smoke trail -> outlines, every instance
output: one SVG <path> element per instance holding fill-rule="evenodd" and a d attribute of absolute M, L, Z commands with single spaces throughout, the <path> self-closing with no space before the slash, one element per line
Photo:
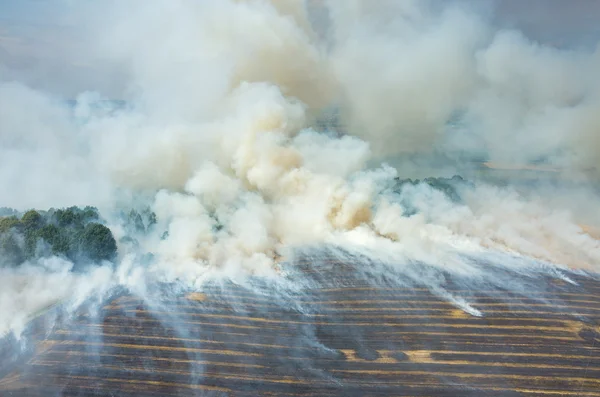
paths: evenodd
<path fill-rule="evenodd" d="M 88 46 L 77 55 L 125 83 L 115 91 L 127 105 L 116 106 L 91 83 L 71 107 L 56 93 L 40 91 L 18 82 L 0 81 L 0 184 L 12 187 L 1 194 L 2 205 L 23 209 L 81 204 L 99 206 L 118 238 L 125 235 L 115 214 L 123 208 L 149 206 L 158 219 L 150 234 L 138 236 L 138 247 L 132 250 L 121 243 L 118 269 L 101 268 L 101 281 L 90 285 L 124 284 L 130 287 L 141 279 L 182 282 L 198 287 L 215 277 L 245 278 L 248 274 L 277 280 L 281 258 L 292 258 L 296 249 L 336 247 L 336 255 L 374 267 L 390 266 L 435 289 L 437 273 L 414 273 L 414 263 L 425 263 L 447 273 L 483 278 L 494 275 L 476 262 L 513 269 L 548 269 L 547 264 L 598 270 L 599 243 L 577 224 L 597 197 L 594 187 L 598 163 L 598 49 L 559 49 L 532 41 L 517 30 L 498 29 L 490 19 L 465 3 L 332 1 L 321 6 L 321 19 L 301 1 L 159 1 L 104 2 L 102 11 L 93 5 L 68 6 L 69 14 L 82 20 L 72 28 Z M 551 201 L 534 189 L 491 186 L 478 178 L 473 186 L 453 182 L 458 200 L 426 183 L 402 184 L 397 178 L 410 177 L 412 168 L 377 165 L 383 156 L 401 164 L 426 164 L 434 176 L 447 174 L 449 169 L 473 173 L 473 159 L 484 158 L 493 163 L 544 163 L 561 170 L 561 175 L 584 178 L 573 190 L 564 189 Z M 5 271 L 11 288 L 3 290 L 2 306 L 10 307 L 21 293 L 30 299 L 8 312 L 5 329 L 19 327 L 25 313 L 72 294 L 71 285 L 88 285 L 94 276 L 73 276 L 65 263 L 50 271 L 43 262 Z M 150 265 L 136 262 L 145 252 L 154 255 Z M 12 280 L 26 276 L 23 286 Z M 445 158 L 441 165 L 430 158 Z"/>

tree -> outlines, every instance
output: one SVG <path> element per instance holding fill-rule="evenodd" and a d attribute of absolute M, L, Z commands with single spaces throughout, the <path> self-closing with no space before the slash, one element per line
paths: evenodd
<path fill-rule="evenodd" d="M 86 206 L 83 211 L 82 214 L 83 220 L 84 222 L 95 221 L 99 220 L 100 218 L 99 212 L 97 208 L 89 206 Z"/>
<path fill-rule="evenodd" d="M 56 255 L 65 257 L 76 263 L 82 260 L 111 260 L 116 257 L 117 245 L 110 230 L 98 222 L 100 218 L 97 208 L 87 206 L 83 209 L 76 207 L 44 211 L 29 210 L 20 217 L 16 216 L 10 216 L 0 217 L 0 265 L 6 265 L 17 266 L 29 259 L 36 259 L 48 255 Z"/>
<path fill-rule="evenodd" d="M 4 233 L 9 231 L 9 230 L 13 228 L 17 228 L 20 224 L 20 223 L 19 219 L 15 216 L 12 216 L 8 217 L 0 218 L 0 233 Z"/>
<path fill-rule="evenodd" d="M 23 227 L 26 232 L 31 232 L 38 229 L 42 227 L 44 223 L 44 220 L 40 213 L 34 210 L 29 210 L 23 215 L 21 219 L 21 223 Z"/>
<path fill-rule="evenodd" d="M 123 224 L 128 233 L 136 235 L 137 234 L 143 234 L 148 233 L 151 228 L 157 223 L 157 219 L 156 214 L 152 212 L 149 208 L 143 208 L 140 213 L 136 209 L 131 209 L 128 213 L 122 212 L 121 215 L 123 220 Z"/>
<path fill-rule="evenodd" d="M 16 266 L 20 264 L 25 261 L 25 256 L 22 249 L 17 236 L 15 232 L 10 231 L 5 233 L 0 234 L 0 265 Z"/>
<path fill-rule="evenodd" d="M 79 244 L 80 248 L 80 252 L 90 259 L 95 261 L 106 260 L 111 260 L 115 258 L 117 253 L 117 247 L 116 242 L 110 230 L 105 226 L 96 222 L 87 224 L 80 237 Z"/>
<path fill-rule="evenodd" d="M 65 255 L 69 254 L 72 250 L 71 245 L 68 239 L 57 226 L 50 224 L 52 225 L 47 225 L 38 230 L 36 234 L 36 239 L 42 239 L 51 246 L 52 254 L 57 255 Z"/>
<path fill-rule="evenodd" d="M 86 206 L 83 210 L 75 206 L 64 209 L 60 209 L 55 211 L 53 216 L 59 227 L 68 227 L 83 228 L 86 223 L 99 220 L 99 215 L 98 210 L 94 207 Z"/>
<path fill-rule="evenodd" d="M 25 255 L 27 258 L 31 258 L 35 257 L 36 253 L 37 244 L 38 238 L 37 232 L 44 224 L 44 220 L 40 213 L 34 210 L 28 210 L 22 217 L 20 223 L 22 227 L 24 232 L 25 242 Z"/>
<path fill-rule="evenodd" d="M 76 220 L 76 216 L 72 210 L 70 209 L 60 209 L 55 212 L 54 216 L 59 227 L 64 227 L 74 224 Z"/>
<path fill-rule="evenodd" d="M 402 179 L 398 178 L 395 179 L 395 184 L 394 191 L 399 193 L 403 185 L 417 185 L 422 183 L 430 186 L 430 187 L 443 193 L 450 199 L 455 202 L 459 202 L 462 200 L 457 189 L 461 186 L 466 186 L 468 183 L 460 176 L 456 175 L 451 178 L 442 178 L 430 177 L 423 180 Z"/>
<path fill-rule="evenodd" d="M 144 233 L 146 230 L 142 217 L 138 212 L 132 209 L 129 213 L 127 223 L 131 231 L 138 233 Z"/>

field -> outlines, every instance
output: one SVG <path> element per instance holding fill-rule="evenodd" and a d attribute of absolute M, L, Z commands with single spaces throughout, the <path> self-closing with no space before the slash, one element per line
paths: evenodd
<path fill-rule="evenodd" d="M 350 265 L 330 262 L 315 269 L 314 264 L 301 270 L 314 286 L 288 297 L 231 284 L 208 287 L 201 292 L 162 293 L 159 301 L 143 299 L 121 291 L 103 303 L 99 311 L 83 310 L 71 320 L 58 320 L 50 333 L 43 332 L 52 320 L 61 317 L 51 311 L 34 320 L 27 336 L 34 341 L 16 361 L 4 360 L 0 370 L 0 389 L 2 396 L 195 396 L 199 395 L 264 396 L 571 396 L 584 397 L 600 396 L 600 280 L 586 275 L 571 275 L 572 283 L 556 279 L 536 280 L 546 286 L 526 297 L 498 289 L 473 288 L 449 279 L 443 289 L 452 296 L 462 296 L 484 314 L 479 317 L 469 315 L 434 291 L 414 286 L 374 286 L 358 279 Z M 7 339 L 2 350 L 5 357 L 14 357 L 15 343 Z"/>

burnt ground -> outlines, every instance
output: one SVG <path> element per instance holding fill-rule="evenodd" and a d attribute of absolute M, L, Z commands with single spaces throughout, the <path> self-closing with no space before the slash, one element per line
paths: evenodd
<path fill-rule="evenodd" d="M 444 287 L 452 294 L 465 296 L 484 316 L 473 317 L 426 288 L 411 286 L 375 286 L 353 278 L 350 271 L 338 265 L 318 272 L 318 277 L 339 277 L 336 287 L 314 284 L 288 300 L 233 284 L 208 287 L 200 293 L 171 292 L 152 302 L 124 291 L 116 292 L 96 311 L 82 310 L 73 317 L 60 319 L 60 314 L 48 313 L 31 323 L 24 347 L 8 337 L 0 349 L 0 396 L 49 396 L 369 396 L 553 396 L 600 397 L 600 279 L 587 276 L 571 276 L 575 283 L 550 278 L 537 280 L 546 287 L 525 297 L 495 288 L 466 289 L 459 283 L 448 281 Z"/>

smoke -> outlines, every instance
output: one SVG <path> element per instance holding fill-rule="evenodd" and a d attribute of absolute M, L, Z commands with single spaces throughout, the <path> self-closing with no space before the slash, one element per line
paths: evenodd
<path fill-rule="evenodd" d="M 0 335 L 4 335 L 11 330 L 18 337 L 26 328 L 27 324 L 36 313 L 42 313 L 62 301 L 68 301 L 67 310 L 71 310 L 87 300 L 96 293 L 100 296 L 115 285 L 114 278 L 110 268 L 105 266 L 96 268 L 84 275 L 71 272 L 72 264 L 59 258 L 55 257 L 41 260 L 37 263 L 26 263 L 17 268 L 0 268 L 2 292 L 0 294 Z"/>
<path fill-rule="evenodd" d="M 377 154 L 386 155 L 417 151 L 446 153 L 450 151 L 465 152 L 471 156 L 485 156 L 494 161 L 522 164 L 541 160 L 571 170 L 596 172 L 597 165 L 595 136 L 598 90 L 597 75 L 598 49 L 560 49 L 534 42 L 515 30 L 496 30 L 486 19 L 461 5 L 448 5 L 441 11 L 434 7 L 412 2 L 384 2 L 376 5 L 354 2 L 355 9 L 333 1 L 341 15 L 332 56 L 333 69 L 341 87 L 346 122 L 350 132 L 369 141 Z M 451 120 L 460 123 L 459 131 L 448 131 L 448 124 Z"/>
<path fill-rule="evenodd" d="M 283 271 L 280 263 L 303 247 L 337 247 L 336 254 L 409 272 L 416 262 L 468 277 L 486 277 L 486 271 L 476 261 L 518 269 L 551 265 L 598 270 L 600 243 L 578 225 L 582 218 L 600 226 L 584 213 L 597 198 L 594 190 L 598 169 L 599 88 L 597 74 L 600 58 L 597 48 L 557 48 L 530 40 L 517 30 L 498 29 L 487 15 L 463 2 L 332 1 L 309 6 L 301 1 L 153 1 L 68 5 L 78 39 L 86 43 L 76 57 L 95 63 L 94 69 L 125 82 L 116 92 L 126 105 L 117 107 L 91 77 L 72 107 L 56 93 L 40 91 L 21 82 L 0 80 L 0 163 L 1 205 L 21 209 L 93 204 L 109 215 L 126 206 L 149 205 L 158 217 L 156 227 L 133 249 L 121 246 L 120 266 L 100 276 L 72 275 L 65 264 L 56 269 L 39 263 L 8 270 L 1 306 L 8 307 L 23 296 L 30 297 L 5 314 L 0 331 L 23 321 L 23 314 L 72 294 L 71 286 L 134 285 L 141 280 L 180 281 L 196 287 L 215 277 L 243 278 L 246 274 L 274 279 Z M 547 186 L 529 189 L 492 186 L 477 176 L 475 186 L 458 186 L 460 203 L 426 184 L 397 186 L 396 178 L 412 177 L 419 160 L 437 177 L 451 170 L 473 172 L 475 158 L 494 163 L 524 164 L 542 162 L 561 171 L 560 176 L 582 177 L 579 185 L 561 189 L 553 200 L 546 199 Z M 106 215 L 116 236 L 122 236 L 118 218 Z M 135 263 L 143 253 L 151 253 L 154 259 L 146 266 Z M 381 163 L 383 157 L 397 164 L 409 164 L 395 168 Z M 423 274 L 422 284 L 436 287 L 436 282 Z"/>
<path fill-rule="evenodd" d="M 342 3 L 336 3 L 341 21 L 336 27 L 336 42 L 332 56 L 333 69 L 341 87 L 344 118 L 350 132 L 369 141 L 377 154 L 386 155 L 408 152 L 429 150 L 442 138 L 444 127 L 456 111 L 462 110 L 477 87 L 476 65 L 472 57 L 485 40 L 487 33 L 483 22 L 470 13 L 449 8 L 441 13 L 429 13 L 427 8 L 417 2 L 385 2 L 375 5 L 355 1 L 356 9 L 350 14 Z"/>

